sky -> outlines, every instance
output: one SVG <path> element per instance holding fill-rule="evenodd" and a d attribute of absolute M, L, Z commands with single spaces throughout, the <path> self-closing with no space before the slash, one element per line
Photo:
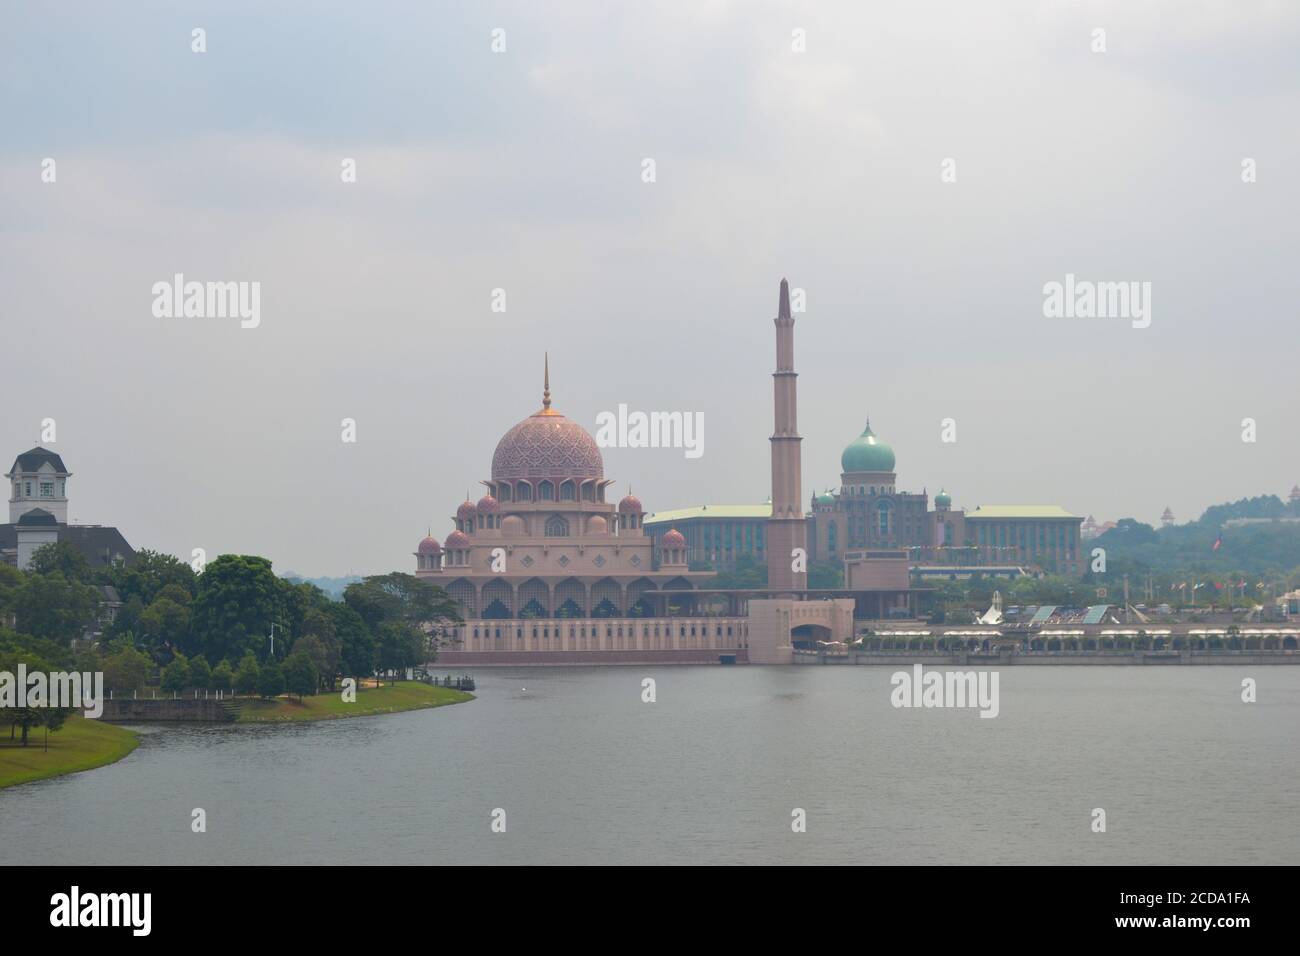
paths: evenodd
<path fill-rule="evenodd" d="M 781 277 L 807 297 L 795 327 L 804 494 L 838 485 L 840 452 L 866 422 L 896 452 L 899 489 L 951 492 L 955 506 L 1054 502 L 1082 515 L 1155 521 L 1167 505 L 1184 521 L 1219 501 L 1289 490 L 1300 478 L 1296 331 L 1300 268 L 1300 5 L 1285 2 L 705 3 L 20 3 L 0 2 L 0 265 L 7 401 L 0 437 L 12 456 L 36 444 L 49 418 L 68 469 L 72 521 L 117 525 L 135 548 L 267 555 L 282 574 L 336 575 L 408 570 L 426 529 L 444 538 L 466 489 L 477 499 L 499 437 L 540 406 L 543 353 L 549 353 L 554 406 L 595 433 L 598 414 L 619 408 L 702 414 L 705 450 L 607 448 L 604 471 L 653 511 L 767 498 L 775 317 Z M 178 273 L 193 281 L 260 282 L 260 318 L 155 316 L 153 285 Z M 1120 317 L 1046 317 L 1044 284 L 1079 280 L 1151 283 L 1149 326 Z"/>

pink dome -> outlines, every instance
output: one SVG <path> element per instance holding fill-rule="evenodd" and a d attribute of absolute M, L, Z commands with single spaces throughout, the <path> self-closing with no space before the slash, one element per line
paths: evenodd
<path fill-rule="evenodd" d="M 442 548 L 438 541 L 430 534 L 421 541 L 418 547 L 418 554 L 423 555 L 437 555 L 441 553 Z"/>
<path fill-rule="evenodd" d="M 460 520 L 466 520 L 474 518 L 477 512 L 474 503 L 467 499 L 457 508 L 456 517 Z"/>
<path fill-rule="evenodd" d="M 608 526 L 605 518 L 599 515 L 595 515 L 589 519 L 587 529 L 587 534 L 600 535 L 608 533 Z"/>
<path fill-rule="evenodd" d="M 620 500 L 618 507 L 619 513 L 632 513 L 639 514 L 644 512 L 642 505 L 638 498 L 629 494 Z"/>
<path fill-rule="evenodd" d="M 524 478 L 585 479 L 603 478 L 603 459 L 594 438 L 580 425 L 548 407 L 517 424 L 502 437 L 495 450 L 492 463 L 492 479 L 505 480 Z"/>
<path fill-rule="evenodd" d="M 478 514 L 492 514 L 498 511 L 498 500 L 489 494 L 481 498 L 476 505 Z"/>
<path fill-rule="evenodd" d="M 470 538 L 461 531 L 457 530 L 451 533 L 446 540 L 445 545 L 446 549 L 462 549 L 469 548 L 471 544 Z"/>
<path fill-rule="evenodd" d="M 683 535 L 674 528 L 665 534 L 662 540 L 663 546 L 669 548 L 680 548 L 685 546 L 685 539 Z"/>

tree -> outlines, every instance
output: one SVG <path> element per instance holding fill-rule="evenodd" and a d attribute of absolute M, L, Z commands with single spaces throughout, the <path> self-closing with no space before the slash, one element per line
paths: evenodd
<path fill-rule="evenodd" d="M 44 726 L 49 731 L 57 731 L 72 712 L 72 708 L 56 708 L 41 706 L 7 707 L 0 713 L 11 726 L 11 738 L 15 729 L 21 729 L 20 747 L 28 746 L 31 727 Z M 16 674 L 19 663 L 24 664 L 29 673 L 40 672 L 49 673 L 60 668 L 28 650 L 0 650 L 0 672 Z"/>
<path fill-rule="evenodd" d="M 370 576 L 348 586 L 344 593 L 344 601 L 356 611 L 373 631 L 384 622 L 400 621 L 410 624 L 461 620 L 458 603 L 441 588 L 406 573 L 395 572 L 384 575 Z"/>
<path fill-rule="evenodd" d="M 66 579 L 60 571 L 55 570 L 45 574 L 27 574 L 13 596 L 13 611 L 22 630 L 36 637 L 49 638 L 65 644 L 82 636 L 98 615 L 98 593 L 94 587 Z"/>
<path fill-rule="evenodd" d="M 39 547 L 32 553 L 27 569 L 30 574 L 46 574 L 57 571 L 62 575 L 65 580 L 83 583 L 90 583 L 90 570 L 82 552 L 68 541 L 61 541 Z"/>
<path fill-rule="evenodd" d="M 254 693 L 260 687 L 260 667 L 254 655 L 250 652 L 244 655 L 234 676 L 234 685 L 237 692 L 245 695 Z"/>
<path fill-rule="evenodd" d="M 170 665 L 164 668 L 161 684 L 161 689 L 168 693 L 184 691 L 190 685 L 190 671 L 187 661 L 182 655 L 178 654 Z"/>
<path fill-rule="evenodd" d="M 289 614 L 286 599 L 286 589 L 293 586 L 274 576 L 269 559 L 244 555 L 222 555 L 208 564 L 198 580 L 192 610 L 189 651 L 202 653 L 210 659 L 239 658 L 250 651 L 263 661 L 270 653 L 267 637 L 272 622 L 287 626 Z"/>
<path fill-rule="evenodd" d="M 262 666 L 257 688 L 259 694 L 264 698 L 274 698 L 285 692 L 285 678 L 283 670 L 278 663 L 272 661 Z"/>
<path fill-rule="evenodd" d="M 114 642 L 112 651 L 105 659 L 103 665 L 106 685 L 111 689 L 119 691 L 136 690 L 144 685 L 152 668 L 151 660 L 128 642 Z"/>
<path fill-rule="evenodd" d="M 378 630 L 377 651 L 377 662 L 380 672 L 401 671 L 420 663 L 424 646 L 424 633 L 410 624 L 398 621 L 390 621 L 381 624 Z"/>
<path fill-rule="evenodd" d="M 222 660 L 212 670 L 209 682 L 209 688 L 215 691 L 229 692 L 232 688 L 234 681 L 234 674 L 229 661 Z"/>
<path fill-rule="evenodd" d="M 107 583 L 113 585 L 122 599 L 127 605 L 135 598 L 142 608 L 151 603 L 169 586 L 175 585 L 191 596 L 195 591 L 197 576 L 191 566 L 173 556 L 145 549 L 141 549 L 130 564 L 113 566 L 99 571 Z M 176 600 L 175 593 L 170 591 L 171 599 Z M 188 605 L 188 601 L 176 601 Z"/>
<path fill-rule="evenodd" d="M 375 647 L 373 635 L 361 616 L 347 604 L 339 602 L 330 605 L 326 612 L 333 623 L 340 647 L 339 671 L 344 675 L 359 678 L 371 676 L 375 670 Z M 326 677 L 327 681 L 332 690 L 334 678 Z"/>
<path fill-rule="evenodd" d="M 200 655 L 196 655 L 189 663 L 190 686 L 199 689 L 206 689 L 210 686 L 212 670 L 206 659 Z"/>
<path fill-rule="evenodd" d="M 301 646 L 307 651 L 317 669 L 321 682 L 333 688 L 341 664 L 342 644 L 334 618 L 330 613 L 327 604 L 325 608 L 312 608 L 304 616 L 300 629 L 300 636 L 291 649 L 296 652 Z"/>
<path fill-rule="evenodd" d="M 316 670 L 319 681 L 324 682 L 327 674 L 333 675 L 337 673 L 338 665 L 338 655 L 330 652 L 316 635 L 309 635 L 298 640 L 294 645 L 290 658 L 301 655 L 306 656 L 311 662 Z M 333 676 L 328 679 L 333 683 Z"/>
<path fill-rule="evenodd" d="M 190 629 L 191 614 L 189 609 L 168 597 L 160 596 L 140 614 L 140 625 L 142 633 L 151 647 L 158 647 L 164 645 L 175 647 L 185 646 Z"/>
<path fill-rule="evenodd" d="M 310 656 L 305 651 L 294 651 L 286 660 L 283 668 L 284 674 L 284 681 L 289 692 L 296 695 L 301 699 L 304 695 L 316 693 L 319 686 L 319 677 L 317 669 Z"/>

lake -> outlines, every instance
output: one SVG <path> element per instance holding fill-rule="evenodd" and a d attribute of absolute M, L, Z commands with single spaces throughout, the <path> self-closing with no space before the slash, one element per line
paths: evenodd
<path fill-rule="evenodd" d="M 0 862 L 70 864 L 764 863 L 1013 864 L 1300 864 L 1299 668 L 1279 666 L 1129 667 L 1009 667 L 1000 669 L 1000 713 L 990 720 L 969 709 L 894 709 L 889 676 L 902 667 L 663 667 L 478 669 L 477 701 L 391 716 L 286 725 L 174 725 L 143 727 L 140 748 L 116 765 L 0 791 Z M 1241 702 L 1242 677 L 1258 681 L 1258 703 Z M 206 811 L 207 833 L 191 833 L 192 809 Z M 1092 833 L 1093 808 L 1105 809 L 1107 833 Z M 656 703 L 641 701 L 644 677 L 656 679 Z M 806 812 L 806 833 L 791 832 L 793 809 Z M 491 831 L 497 809 L 505 811 L 505 833 Z"/>

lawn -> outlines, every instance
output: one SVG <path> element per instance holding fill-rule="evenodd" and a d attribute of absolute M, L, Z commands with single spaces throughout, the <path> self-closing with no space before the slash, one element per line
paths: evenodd
<path fill-rule="evenodd" d="M 131 731 L 117 726 L 76 715 L 69 717 L 63 728 L 49 735 L 48 752 L 44 748 L 44 728 L 32 728 L 27 748 L 19 746 L 20 727 L 16 732 L 15 739 L 11 741 L 7 732 L 0 734 L 0 788 L 53 776 L 88 770 L 117 761 L 132 751 L 138 743 L 137 735 Z"/>
<path fill-rule="evenodd" d="M 419 682 L 407 681 L 371 688 L 358 689 L 354 703 L 345 702 L 340 691 L 322 693 L 301 699 L 282 697 L 271 700 L 240 698 L 239 722 L 270 722 L 332 719 L 376 715 L 454 704 L 474 699 L 472 694 L 450 688 L 434 687 Z"/>

